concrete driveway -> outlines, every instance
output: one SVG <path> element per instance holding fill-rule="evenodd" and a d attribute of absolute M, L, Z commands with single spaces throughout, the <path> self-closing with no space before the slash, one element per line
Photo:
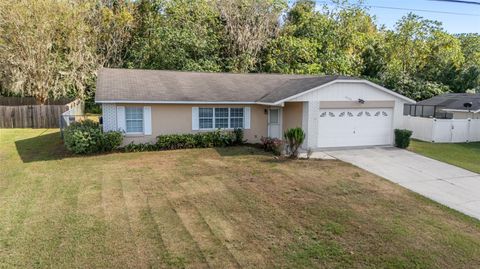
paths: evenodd
<path fill-rule="evenodd" d="M 461 168 L 438 161 L 404 150 L 391 147 L 375 147 L 377 148 L 331 150 L 324 152 L 343 161 L 351 163 L 361 168 L 378 175 L 402 186 L 449 207 L 457 210 L 480 220 L 480 175 Z"/>

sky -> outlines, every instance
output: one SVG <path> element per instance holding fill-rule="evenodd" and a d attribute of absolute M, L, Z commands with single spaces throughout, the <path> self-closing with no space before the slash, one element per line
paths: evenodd
<path fill-rule="evenodd" d="M 480 0 L 463 0 L 466 2 L 477 2 L 479 5 L 471 4 L 446 2 L 442 1 L 420 0 L 364 0 L 363 5 L 369 8 L 369 12 L 377 17 L 377 23 L 385 25 L 389 29 L 394 28 L 396 22 L 403 16 L 411 12 L 421 16 L 427 19 L 441 21 L 444 29 L 448 32 L 453 34 L 460 33 L 480 33 L 480 4 Z M 413 9 L 418 11 L 392 9 L 390 8 Z M 435 12 L 460 13 L 458 14 L 435 13 Z M 318 4 L 331 1 L 317 1 Z M 421 10 L 436 11 L 434 12 L 420 11 Z M 355 0 L 350 0 L 350 2 L 355 2 Z"/>

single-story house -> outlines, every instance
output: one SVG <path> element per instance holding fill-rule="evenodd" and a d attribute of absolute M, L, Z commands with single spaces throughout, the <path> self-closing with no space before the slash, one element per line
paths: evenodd
<path fill-rule="evenodd" d="M 221 129 L 243 128 L 245 138 L 252 143 L 258 143 L 262 137 L 281 137 L 287 128 L 300 127 L 307 133 L 304 147 L 313 149 L 332 147 L 387 145 L 393 144 L 393 129 L 403 127 L 403 112 L 404 104 L 413 104 L 413 100 L 364 79 L 342 76 L 322 76 L 300 75 L 215 73 L 152 70 L 116 69 L 104 68 L 99 71 L 95 100 L 103 109 L 103 127 L 105 131 L 120 130 L 125 132 L 125 143 L 155 142 L 155 137 L 162 134 L 191 133 Z"/>
<path fill-rule="evenodd" d="M 411 106 L 407 105 L 406 114 L 414 116 L 453 119 L 480 119 L 480 94 L 464 93 L 448 93 L 440 95 L 424 100 L 420 101 L 416 104 Z"/>

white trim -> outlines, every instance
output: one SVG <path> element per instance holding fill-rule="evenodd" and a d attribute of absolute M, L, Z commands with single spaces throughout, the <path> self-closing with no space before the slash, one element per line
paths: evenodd
<path fill-rule="evenodd" d="M 276 105 L 296 98 L 306 94 L 320 89 L 331 85 L 337 83 L 364 83 L 375 88 L 380 90 L 411 103 L 415 104 L 417 102 L 413 100 L 400 94 L 396 93 L 377 84 L 371 82 L 367 80 L 351 80 L 337 79 L 322 85 L 318 86 L 306 91 L 297 94 L 278 101 L 274 103 Z"/>
<path fill-rule="evenodd" d="M 126 117 L 125 106 L 116 106 L 116 112 L 117 118 L 116 116 L 117 124 L 116 122 L 117 130 L 126 133 Z"/>
<path fill-rule="evenodd" d="M 454 109 L 440 109 L 443 111 L 459 112 L 473 113 L 476 114 L 474 113 L 478 113 L 480 112 L 480 108 L 479 110 L 470 110 Z"/>
<path fill-rule="evenodd" d="M 243 129 L 250 129 L 251 127 L 251 108 L 247 106 L 248 107 L 244 107 L 244 116 Z"/>
<path fill-rule="evenodd" d="M 143 130 L 144 135 L 152 135 L 152 126 L 151 107 L 149 106 L 144 106 L 143 109 L 143 114 L 144 132 Z"/>
<path fill-rule="evenodd" d="M 283 102 L 281 103 L 277 103 L 279 104 L 275 103 L 261 102 L 255 102 L 255 104 L 269 106 L 284 107 L 284 103 Z"/>
<path fill-rule="evenodd" d="M 199 107 L 192 107 L 192 130 L 199 130 Z"/>
<path fill-rule="evenodd" d="M 103 103 L 107 104 L 112 103 L 139 104 L 257 104 L 257 102 L 247 101 L 194 101 L 155 101 L 147 100 L 143 101 L 115 100 L 111 100 L 109 101 L 94 101 L 97 103 Z"/>

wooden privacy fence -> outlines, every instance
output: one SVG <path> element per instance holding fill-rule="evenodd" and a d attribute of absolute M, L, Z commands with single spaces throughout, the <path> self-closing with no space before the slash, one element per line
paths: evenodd
<path fill-rule="evenodd" d="M 4 97 L 0 97 L 0 128 L 58 128 L 60 124 L 60 119 L 63 112 L 73 109 L 83 112 L 83 102 L 79 100 L 60 100 L 47 102 L 46 104 L 39 104 L 32 98 Z"/>

